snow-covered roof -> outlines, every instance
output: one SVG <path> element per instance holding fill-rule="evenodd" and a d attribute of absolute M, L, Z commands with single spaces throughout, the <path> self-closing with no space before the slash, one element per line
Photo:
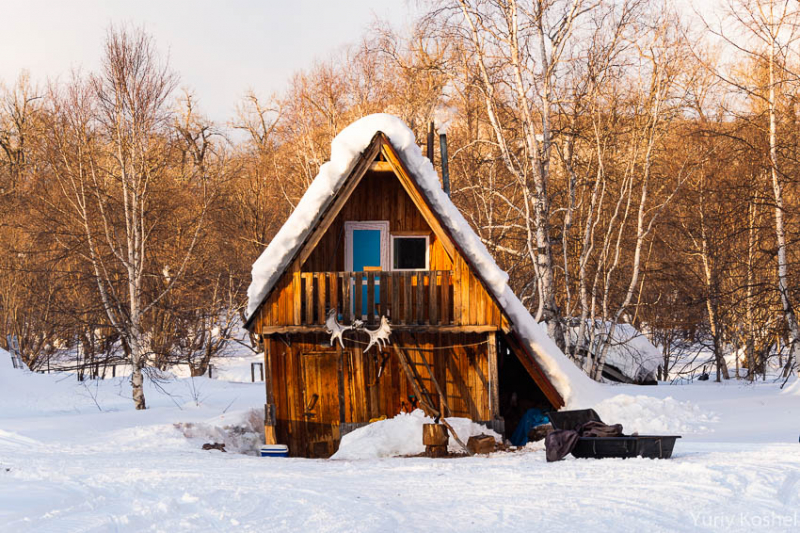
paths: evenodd
<path fill-rule="evenodd" d="M 440 186 L 439 178 L 431 162 L 423 156 L 412 131 L 397 117 L 387 114 L 373 114 L 356 121 L 343 130 L 332 142 L 330 161 L 324 164 L 292 214 L 252 267 L 252 281 L 248 291 L 248 317 L 252 317 L 299 251 L 303 243 L 335 197 L 361 155 L 378 131 L 387 136 L 393 148 L 397 151 L 426 200 L 474 269 L 492 293 L 510 320 L 515 331 L 528 345 L 545 374 L 569 407 L 590 407 L 603 396 L 598 385 L 564 355 L 516 296 L 508 285 L 508 275 L 496 263 L 484 245 Z"/>
<path fill-rule="evenodd" d="M 624 376 L 634 381 L 645 381 L 654 378 L 655 373 L 664 358 L 661 353 L 644 334 L 636 329 L 633 325 L 625 323 L 617 323 L 611 336 L 605 361 L 607 365 L 615 366 Z M 595 334 L 600 339 L 605 340 L 611 328 L 611 322 L 596 321 Z M 574 325 L 570 328 L 571 342 L 576 343 L 578 339 L 579 327 Z M 587 327 L 584 334 L 586 342 L 590 341 L 591 328 Z M 587 325 L 591 326 L 591 322 Z"/>

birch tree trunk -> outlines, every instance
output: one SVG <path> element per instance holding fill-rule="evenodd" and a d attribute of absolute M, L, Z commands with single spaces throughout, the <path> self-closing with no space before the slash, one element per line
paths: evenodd
<path fill-rule="evenodd" d="M 769 149 L 770 169 L 775 205 L 774 213 L 777 250 L 777 268 L 778 288 L 788 333 L 788 354 L 787 361 L 784 367 L 784 375 L 788 376 L 794 363 L 796 346 L 800 337 L 800 333 L 793 304 L 789 293 L 788 278 L 786 233 L 784 225 L 784 198 L 782 177 L 779 171 L 777 125 L 776 79 L 775 70 L 777 37 L 776 33 L 773 7 L 770 3 L 769 24 L 771 37 L 769 56 L 769 98 L 768 102 L 769 116 Z"/>

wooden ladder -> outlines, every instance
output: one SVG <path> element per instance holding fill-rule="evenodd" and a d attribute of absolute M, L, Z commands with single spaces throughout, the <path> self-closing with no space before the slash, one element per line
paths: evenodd
<path fill-rule="evenodd" d="M 433 418 L 437 423 L 441 423 L 446 426 L 456 441 L 469 455 L 473 455 L 457 434 L 453 428 L 445 419 L 442 412 L 435 408 L 430 394 L 426 388 L 416 368 L 417 364 L 410 361 L 404 349 L 399 348 L 397 345 L 392 345 L 394 351 L 406 376 L 414 391 L 424 412 Z M 437 390 L 441 398 L 442 410 L 446 410 L 449 414 L 453 414 L 446 401 L 446 397 L 423 353 L 420 350 L 420 356 L 433 384 Z"/>

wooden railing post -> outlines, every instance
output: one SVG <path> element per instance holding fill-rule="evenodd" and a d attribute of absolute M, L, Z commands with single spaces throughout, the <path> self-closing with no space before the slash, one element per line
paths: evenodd
<path fill-rule="evenodd" d="M 385 316 L 391 320 L 393 302 L 392 301 L 392 287 L 394 279 L 393 273 L 389 272 L 382 272 L 380 276 L 379 295 L 380 293 L 380 305 L 381 315 Z"/>
<path fill-rule="evenodd" d="M 442 279 L 441 286 L 442 290 L 441 297 L 441 311 L 440 318 L 442 324 L 451 324 L 450 301 L 450 271 L 442 271 Z"/>
<path fill-rule="evenodd" d="M 329 297 L 330 309 L 334 309 L 338 313 L 339 280 L 339 274 L 334 272 L 328 274 L 328 283 L 327 285 L 329 293 Z M 323 324 L 327 318 L 327 314 L 322 318 Z"/>
<path fill-rule="evenodd" d="M 412 316 L 413 307 L 412 298 L 412 272 L 403 272 L 404 288 L 404 298 L 403 302 L 404 308 L 403 319 L 403 323 L 407 324 L 411 324 L 413 319 Z"/>
<path fill-rule="evenodd" d="M 317 279 L 317 324 L 324 324 L 325 320 L 326 294 L 326 273 L 320 273 L 315 275 Z"/>
<path fill-rule="evenodd" d="M 293 273 L 292 290 L 292 311 L 293 325 L 302 325 L 301 314 L 302 307 L 301 280 L 301 274 L 299 271 Z"/>
<path fill-rule="evenodd" d="M 355 318 L 361 319 L 363 315 L 363 272 L 355 272 L 355 293 L 354 298 L 355 302 L 354 311 Z"/>
<path fill-rule="evenodd" d="M 398 273 L 392 273 L 392 282 L 391 289 L 392 293 L 391 314 L 391 320 L 396 324 L 400 324 L 402 320 L 400 297 L 400 289 L 401 279 Z"/>
<path fill-rule="evenodd" d="M 424 323 L 424 285 L 425 273 L 420 271 L 421 272 L 417 272 L 416 278 L 417 282 L 417 289 L 416 294 L 417 298 L 416 305 L 416 320 L 418 324 Z"/>
<path fill-rule="evenodd" d="M 375 301 L 376 297 L 375 284 L 375 272 L 367 272 L 367 323 L 370 325 L 374 324 L 375 320 Z"/>
<path fill-rule="evenodd" d="M 438 323 L 438 302 L 437 298 L 438 288 L 438 271 L 431 271 L 429 274 L 429 303 L 428 307 L 429 319 L 430 324 L 435 325 Z"/>
<path fill-rule="evenodd" d="M 353 320 L 353 315 L 351 311 L 351 272 L 344 272 L 342 276 L 342 301 L 343 303 L 342 312 L 345 323 L 349 323 Z"/>
<path fill-rule="evenodd" d="M 304 282 L 305 310 L 305 324 L 314 324 L 314 306 L 313 289 L 314 273 L 303 273 Z"/>

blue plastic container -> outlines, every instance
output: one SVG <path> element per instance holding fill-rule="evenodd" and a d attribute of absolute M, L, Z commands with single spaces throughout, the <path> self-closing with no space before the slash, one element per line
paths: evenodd
<path fill-rule="evenodd" d="M 288 457 L 288 445 L 277 444 L 275 445 L 262 445 L 260 448 L 260 457 Z"/>

